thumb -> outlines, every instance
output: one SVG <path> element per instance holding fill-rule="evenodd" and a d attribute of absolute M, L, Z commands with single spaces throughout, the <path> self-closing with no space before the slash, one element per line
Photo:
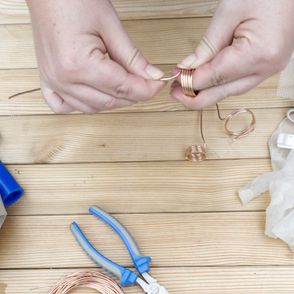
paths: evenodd
<path fill-rule="evenodd" d="M 235 30 L 239 24 L 239 18 L 238 13 L 234 14 L 226 8 L 226 5 L 220 5 L 217 9 L 208 28 L 206 32 L 193 54 L 190 55 L 180 62 L 177 66 L 180 68 L 196 68 L 199 66 L 204 64 L 213 59 L 216 54 L 224 48 L 232 43 L 234 35 Z"/>
<path fill-rule="evenodd" d="M 127 33 L 119 20 L 112 25 L 107 28 L 104 34 L 103 39 L 107 49 L 109 55 L 111 59 L 115 61 L 125 68 L 128 72 L 142 77 L 146 79 L 152 79 L 157 80 L 163 77 L 164 73 L 159 69 L 153 65 L 149 63 L 139 50 L 138 50 L 130 39 Z"/>

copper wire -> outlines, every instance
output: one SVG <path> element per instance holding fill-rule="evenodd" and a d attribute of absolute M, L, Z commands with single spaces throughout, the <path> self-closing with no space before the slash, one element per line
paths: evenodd
<path fill-rule="evenodd" d="M 101 273 L 94 271 L 86 271 L 82 272 L 75 273 L 66 277 L 59 282 L 48 294 L 65 294 L 70 292 L 75 289 L 80 288 L 88 288 L 96 290 L 102 294 L 124 294 L 124 291 L 111 279 L 107 276 Z"/>
<path fill-rule="evenodd" d="M 205 160 L 206 160 L 207 155 L 207 147 L 204 134 L 203 127 L 203 110 L 200 110 L 200 119 L 199 126 L 202 143 L 200 144 L 192 145 L 187 148 L 185 152 L 185 159 L 192 162 L 201 162 Z"/>
<path fill-rule="evenodd" d="M 176 74 L 168 77 L 164 77 L 159 80 L 161 81 L 168 81 L 176 79 L 181 73 L 181 71 L 180 71 Z"/>
<path fill-rule="evenodd" d="M 219 106 L 220 105 L 216 104 L 217 113 L 219 120 L 225 121 L 224 124 L 224 128 L 226 132 L 229 136 L 235 140 L 246 137 L 255 130 L 256 120 L 254 113 L 250 110 L 246 108 L 242 108 L 234 110 L 226 117 L 222 117 L 220 111 Z M 177 73 L 173 75 L 168 77 L 164 77 L 159 80 L 164 81 L 170 81 L 176 79 L 180 76 L 180 83 L 184 94 L 191 97 L 196 97 L 198 93 L 193 87 L 193 75 L 196 69 L 180 69 Z M 192 145 L 187 148 L 185 154 L 185 159 L 195 162 L 195 161 L 199 162 L 206 159 L 206 154 L 207 146 L 204 134 L 203 127 L 203 112 L 201 109 L 200 116 L 200 131 L 202 143 L 196 145 Z M 250 124 L 243 129 L 239 131 L 233 131 L 229 129 L 229 124 L 231 123 L 232 119 L 239 115 L 244 113 L 251 114 L 251 120 Z M 15 94 L 9 97 L 9 99 L 22 95 L 42 90 L 39 88 L 26 91 Z"/>
<path fill-rule="evenodd" d="M 235 140 L 241 139 L 247 136 L 255 130 L 256 122 L 256 118 L 253 112 L 246 108 L 242 108 L 234 110 L 226 117 L 222 117 L 220 112 L 219 105 L 216 103 L 217 113 L 219 120 L 225 121 L 224 128 L 226 132 L 229 136 Z M 207 156 L 207 146 L 204 134 L 203 121 L 203 109 L 200 112 L 200 123 L 199 123 L 202 142 L 201 144 L 193 145 L 188 147 L 185 152 L 185 159 L 194 162 L 200 162 L 206 160 Z M 229 124 L 231 123 L 232 119 L 241 114 L 246 114 L 251 114 L 251 121 L 249 125 L 239 131 L 233 131 L 229 129 Z"/>
<path fill-rule="evenodd" d="M 191 97 L 196 97 L 197 93 L 196 95 L 193 85 L 193 74 L 195 70 L 196 69 L 181 69 L 180 81 L 182 88 L 184 94 Z"/>
<path fill-rule="evenodd" d="M 8 97 L 8 99 L 12 99 L 12 98 L 23 95 L 30 93 L 36 92 L 41 90 L 41 88 L 36 88 L 34 89 L 33 89 L 17 93 L 12 95 Z"/>
<path fill-rule="evenodd" d="M 233 138 L 235 140 L 246 137 L 247 136 L 255 130 L 256 120 L 256 118 L 253 112 L 250 110 L 246 108 L 242 108 L 234 110 L 226 117 L 224 125 L 225 130 L 229 136 Z M 251 121 L 249 125 L 239 131 L 234 131 L 230 130 L 228 126 L 232 119 L 241 114 L 245 114 L 244 113 L 250 114 L 251 116 Z"/>

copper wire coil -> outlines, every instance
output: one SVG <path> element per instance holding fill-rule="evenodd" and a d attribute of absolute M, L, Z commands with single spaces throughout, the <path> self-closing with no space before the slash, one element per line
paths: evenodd
<path fill-rule="evenodd" d="M 57 284 L 48 294 L 65 294 L 70 292 L 75 289 L 80 288 L 88 288 L 96 290 L 100 293 L 105 294 L 124 294 L 124 291 L 111 279 L 107 276 L 101 273 L 94 271 L 87 271 L 83 272 L 79 272 L 66 277 Z"/>
<path fill-rule="evenodd" d="M 194 145 L 189 146 L 186 150 L 185 155 L 185 159 L 192 162 L 201 162 L 205 160 L 206 160 L 206 149 L 207 147 L 205 143 L 202 144 Z"/>
<path fill-rule="evenodd" d="M 246 108 L 242 108 L 234 110 L 225 118 L 224 128 L 227 133 L 227 134 L 235 140 L 246 137 L 247 136 L 255 130 L 256 122 L 256 118 L 253 112 L 250 110 Z M 243 129 L 239 131 L 234 131 L 230 130 L 228 125 L 232 120 L 232 119 L 241 114 L 245 114 L 244 113 L 251 115 L 251 120 L 250 124 Z"/>
<path fill-rule="evenodd" d="M 196 97 L 197 93 L 195 91 L 193 87 L 193 74 L 195 70 L 196 69 L 181 69 L 180 81 L 182 89 L 184 94 L 191 97 Z"/>

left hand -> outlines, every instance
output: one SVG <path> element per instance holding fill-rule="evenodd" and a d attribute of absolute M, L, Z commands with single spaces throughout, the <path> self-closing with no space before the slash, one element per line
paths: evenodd
<path fill-rule="evenodd" d="M 184 59 L 177 67 L 184 68 L 197 68 L 193 77 L 193 86 L 195 90 L 200 91 L 197 97 L 189 97 L 184 95 L 180 86 L 176 81 L 173 85 L 170 94 L 188 107 L 194 109 L 200 109 L 216 103 L 228 96 L 241 94 L 250 90 L 267 78 L 283 69 L 288 63 L 294 48 L 294 0 L 288 0 L 220 0 L 219 4 L 211 23 L 205 35 L 193 54 Z"/>

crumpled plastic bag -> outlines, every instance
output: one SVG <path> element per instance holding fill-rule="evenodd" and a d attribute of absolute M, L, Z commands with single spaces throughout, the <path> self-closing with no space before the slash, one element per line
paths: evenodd
<path fill-rule="evenodd" d="M 280 124 L 273 134 L 269 141 L 269 147 L 271 158 L 273 171 L 260 176 L 244 187 L 239 192 L 239 196 L 243 204 L 246 204 L 264 192 L 269 191 L 271 197 L 271 201 L 266 211 L 266 225 L 265 234 L 270 237 L 280 239 L 287 243 L 291 250 L 294 252 L 294 149 L 285 149 L 277 147 L 277 140 L 280 133 L 294 134 L 294 124 L 285 118 Z"/>
<path fill-rule="evenodd" d="M 0 230 L 4 222 L 7 215 L 4 205 L 2 201 L 1 196 L 0 197 Z"/>

